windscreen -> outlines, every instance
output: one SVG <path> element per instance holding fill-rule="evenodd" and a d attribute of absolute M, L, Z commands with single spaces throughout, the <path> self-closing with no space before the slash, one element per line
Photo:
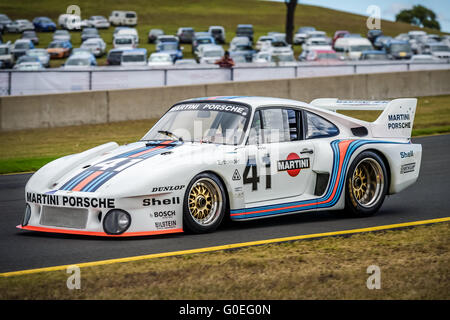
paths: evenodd
<path fill-rule="evenodd" d="M 250 113 L 248 107 L 242 105 L 219 103 L 183 103 L 172 107 L 155 125 L 142 139 L 146 141 L 151 140 L 168 140 L 181 139 L 183 141 L 211 143 L 236 145 L 242 142 L 248 120 Z"/>
<path fill-rule="evenodd" d="M 145 55 L 141 54 L 135 54 L 131 55 L 122 55 L 122 61 L 125 62 L 144 62 L 145 60 Z"/>

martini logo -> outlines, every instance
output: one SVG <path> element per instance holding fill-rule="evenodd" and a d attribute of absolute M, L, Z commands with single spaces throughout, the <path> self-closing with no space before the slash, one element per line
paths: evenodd
<path fill-rule="evenodd" d="M 296 176 L 300 173 L 301 169 L 309 168 L 310 166 L 310 160 L 309 158 L 305 158 L 301 159 L 296 153 L 290 153 L 287 158 L 286 160 L 282 160 L 278 161 L 277 166 L 278 171 L 287 171 L 287 172 L 291 177 L 295 177 Z"/>

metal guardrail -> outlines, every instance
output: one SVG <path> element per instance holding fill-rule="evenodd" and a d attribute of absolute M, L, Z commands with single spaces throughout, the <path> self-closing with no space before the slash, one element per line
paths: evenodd
<path fill-rule="evenodd" d="M 21 95 L 72 92 L 73 91 L 118 89 L 152 87 L 172 85 L 184 85 L 234 81 L 248 81 L 299 78 L 385 72 L 403 72 L 419 70 L 428 70 L 445 69 L 450 70 L 450 60 L 439 62 L 382 61 L 378 62 L 343 62 L 335 64 L 326 64 L 306 62 L 300 62 L 287 65 L 272 65 L 242 64 L 230 69 L 219 68 L 218 66 L 173 67 L 161 68 L 141 67 L 132 69 L 112 66 L 73 70 L 57 69 L 48 69 L 40 71 L 28 71 L 6 70 L 0 71 L 0 96 L 11 95 Z"/>

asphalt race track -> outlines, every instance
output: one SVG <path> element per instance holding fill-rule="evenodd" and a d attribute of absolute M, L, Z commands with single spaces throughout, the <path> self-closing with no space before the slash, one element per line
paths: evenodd
<path fill-rule="evenodd" d="M 421 143 L 423 147 L 423 156 L 419 181 L 413 186 L 399 194 L 388 197 L 379 212 L 375 216 L 367 218 L 344 218 L 330 212 L 314 213 L 302 213 L 295 215 L 254 221 L 230 223 L 211 234 L 201 235 L 179 234 L 123 239 L 41 233 L 16 229 L 16 225 L 20 224 L 24 208 L 24 187 L 31 174 L 9 175 L 0 176 L 0 272 L 4 272 L 71 264 L 156 253 L 184 250 L 259 240 L 370 227 L 445 217 L 450 216 L 450 134 L 413 139 L 413 143 Z"/>

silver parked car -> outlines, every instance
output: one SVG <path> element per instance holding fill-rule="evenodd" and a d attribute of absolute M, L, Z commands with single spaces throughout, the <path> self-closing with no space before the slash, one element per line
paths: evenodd
<path fill-rule="evenodd" d="M 32 49 L 27 51 L 26 54 L 28 56 L 37 57 L 41 63 L 44 67 L 49 67 L 50 61 L 50 56 L 46 49 L 38 48 L 34 49 Z"/>

